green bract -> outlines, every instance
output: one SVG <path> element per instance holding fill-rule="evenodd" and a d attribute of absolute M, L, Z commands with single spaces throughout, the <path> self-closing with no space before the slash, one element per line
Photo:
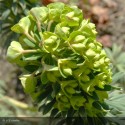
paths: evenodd
<path fill-rule="evenodd" d="M 99 114 L 105 114 L 107 109 L 105 105 L 104 101 L 108 96 L 107 92 L 112 88 L 108 85 L 111 81 L 111 72 L 109 68 L 110 61 L 107 57 L 105 52 L 102 48 L 102 46 L 96 39 L 96 34 L 95 25 L 91 23 L 87 20 L 83 19 L 82 11 L 76 7 L 71 7 L 62 3 L 53 3 L 45 7 L 38 7 L 31 9 L 28 16 L 21 19 L 17 24 L 12 27 L 12 30 L 20 34 L 19 42 L 13 41 L 8 49 L 7 56 L 10 62 L 14 62 L 21 66 L 24 70 L 24 74 L 20 78 L 26 93 L 30 94 L 35 101 L 38 102 L 44 101 L 44 103 L 41 107 L 44 114 L 51 110 L 53 115 L 53 113 L 57 108 L 59 112 L 68 112 L 69 110 L 73 110 L 75 115 L 82 107 L 88 116 L 96 116 Z"/>

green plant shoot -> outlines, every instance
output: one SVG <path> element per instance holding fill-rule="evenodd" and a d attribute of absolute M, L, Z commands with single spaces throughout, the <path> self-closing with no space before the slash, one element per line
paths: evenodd
<path fill-rule="evenodd" d="M 95 117 L 99 115 L 104 116 L 108 109 L 105 103 L 105 101 L 108 97 L 107 91 L 109 91 L 111 87 L 109 84 L 112 80 L 111 75 L 112 75 L 111 71 L 109 67 L 110 61 L 107 57 L 105 52 L 102 48 L 102 46 L 96 39 L 96 33 L 95 25 L 88 20 L 84 19 L 82 11 L 75 6 L 69 6 L 62 3 L 53 3 L 45 7 L 38 7 L 32 8 L 27 16 L 22 18 L 18 23 L 14 25 L 11 29 L 15 32 L 20 34 L 19 41 L 13 41 L 9 47 L 7 53 L 7 57 L 10 62 L 18 64 L 23 69 L 23 73 L 20 77 L 25 92 L 29 94 L 33 99 L 36 103 L 43 101 L 42 106 L 40 106 L 44 115 L 50 111 L 51 115 L 55 115 L 59 113 L 67 113 L 72 110 L 74 112 L 72 116 L 79 116 L 81 109 L 85 109 L 82 111 L 89 116 Z"/>

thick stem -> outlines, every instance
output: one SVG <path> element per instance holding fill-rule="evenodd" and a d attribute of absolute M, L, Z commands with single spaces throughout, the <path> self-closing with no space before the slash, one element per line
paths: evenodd
<path fill-rule="evenodd" d="M 25 32 L 24 34 L 28 37 L 28 39 L 35 43 L 37 43 L 37 42 L 29 33 Z"/>
<path fill-rule="evenodd" d="M 41 32 L 41 24 L 38 20 L 36 23 L 37 23 L 37 27 L 39 32 Z"/>
<path fill-rule="evenodd" d="M 31 10 L 30 12 L 36 20 L 37 27 L 39 32 L 41 32 L 41 24 L 35 15 Z"/>
<path fill-rule="evenodd" d="M 52 20 L 50 21 L 49 21 L 47 29 L 47 31 L 50 31 L 51 26 L 54 21 Z"/>

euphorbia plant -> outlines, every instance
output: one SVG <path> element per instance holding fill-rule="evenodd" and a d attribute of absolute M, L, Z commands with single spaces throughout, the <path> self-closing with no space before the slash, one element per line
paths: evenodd
<path fill-rule="evenodd" d="M 26 93 L 30 94 L 33 99 L 38 103 L 43 101 L 42 106 L 39 108 L 43 110 L 43 114 L 51 112 L 51 116 L 80 117 L 94 117 L 103 116 L 107 113 L 108 107 L 105 102 L 108 97 L 107 91 L 108 91 L 112 88 L 109 84 L 111 81 L 111 72 L 109 67 L 110 61 L 107 57 L 105 52 L 102 48 L 102 46 L 96 39 L 96 34 L 95 25 L 88 20 L 85 20 L 83 17 L 82 11 L 75 6 L 69 6 L 62 3 L 53 3 L 45 7 L 37 7 L 30 10 L 28 15 L 20 20 L 17 24 L 12 27 L 12 31 L 20 34 L 19 41 L 13 41 L 8 49 L 7 56 L 8 60 L 13 63 L 17 64 L 23 68 L 23 73 L 20 77 L 23 86 Z"/>

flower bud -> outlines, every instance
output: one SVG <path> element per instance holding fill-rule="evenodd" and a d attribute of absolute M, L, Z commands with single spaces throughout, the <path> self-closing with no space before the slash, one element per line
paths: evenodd
<path fill-rule="evenodd" d="M 100 62 L 98 61 L 97 60 L 94 64 L 94 68 L 98 68 L 100 66 Z"/>
<path fill-rule="evenodd" d="M 66 17 L 71 18 L 73 18 L 74 14 L 74 12 L 70 12 L 66 14 Z"/>
<path fill-rule="evenodd" d="M 96 57 L 95 55 L 94 60 L 99 60 L 100 56 L 100 54 L 96 54 Z"/>
<path fill-rule="evenodd" d="M 63 27 L 61 28 L 62 30 L 65 34 L 69 34 L 69 32 L 70 28 L 68 27 Z"/>
<path fill-rule="evenodd" d="M 83 42 L 85 40 L 85 36 L 81 35 L 77 35 L 74 40 L 75 43 Z"/>
<path fill-rule="evenodd" d="M 46 39 L 44 42 L 44 43 L 46 46 L 50 46 L 54 44 L 56 42 L 52 39 Z"/>
<path fill-rule="evenodd" d="M 77 17 L 73 17 L 72 19 L 77 22 L 79 22 L 79 18 Z"/>
<path fill-rule="evenodd" d="M 69 68 L 63 68 L 62 71 L 66 76 L 72 75 L 72 70 Z"/>
<path fill-rule="evenodd" d="M 88 49 L 86 52 L 86 54 L 88 57 L 92 57 L 96 56 L 95 50 L 94 52 L 92 49 Z"/>
<path fill-rule="evenodd" d="M 96 49 L 96 47 L 94 43 L 90 43 L 88 46 L 93 49 Z"/>
<path fill-rule="evenodd" d="M 84 51 L 85 47 L 86 46 L 82 43 L 77 43 L 79 44 L 73 44 L 71 45 L 74 50 L 79 53 L 80 52 Z"/>
<path fill-rule="evenodd" d="M 105 63 L 110 63 L 110 59 L 109 58 L 105 58 Z"/>
<path fill-rule="evenodd" d="M 100 65 L 103 65 L 105 61 L 104 58 L 101 58 L 99 61 Z"/>

